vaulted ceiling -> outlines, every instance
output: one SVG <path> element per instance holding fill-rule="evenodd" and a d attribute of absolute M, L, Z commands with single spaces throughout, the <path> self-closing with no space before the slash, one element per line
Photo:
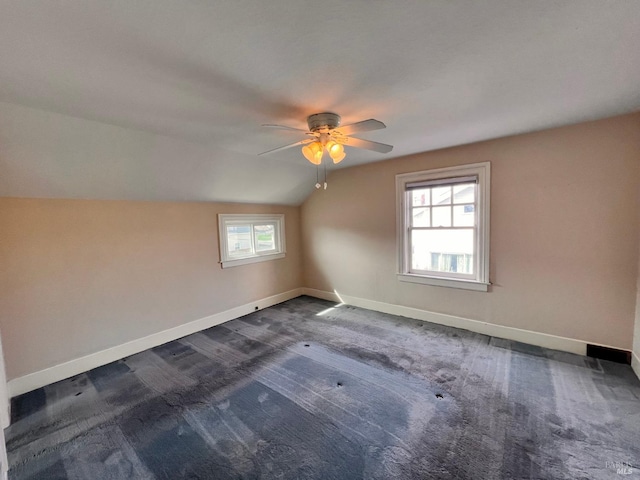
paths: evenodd
<path fill-rule="evenodd" d="M 487 0 L 479 2 L 457 0 L 249 1 L 98 0 L 40 1 L 2 1 L 0 15 L 0 196 L 161 200 L 197 200 L 299 204 L 313 189 L 316 172 L 296 148 L 258 158 L 257 153 L 301 139 L 296 133 L 263 129 L 262 123 L 277 123 L 305 129 L 307 115 L 328 110 L 341 114 L 345 124 L 372 117 L 384 121 L 388 129 L 362 134 L 363 138 L 395 145 L 389 155 L 348 148 L 344 167 L 466 143 L 626 113 L 640 109 L 640 6 L 637 0 Z"/>

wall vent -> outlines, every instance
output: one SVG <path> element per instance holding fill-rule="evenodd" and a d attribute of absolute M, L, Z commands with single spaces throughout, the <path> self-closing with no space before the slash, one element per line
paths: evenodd
<path fill-rule="evenodd" d="M 618 363 L 631 365 L 631 352 L 608 347 L 599 346 L 597 345 L 587 344 L 587 356 L 600 359 L 612 361 Z"/>

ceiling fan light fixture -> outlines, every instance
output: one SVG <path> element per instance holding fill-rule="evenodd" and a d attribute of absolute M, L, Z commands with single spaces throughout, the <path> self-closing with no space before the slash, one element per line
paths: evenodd
<path fill-rule="evenodd" d="M 342 152 L 342 153 L 335 155 L 331 155 L 331 157 L 333 161 L 334 164 L 338 164 L 339 163 L 346 157 L 346 153 Z"/>
<path fill-rule="evenodd" d="M 328 141 L 325 148 L 326 148 L 329 154 L 332 159 L 334 164 L 336 164 L 343 160 L 346 156 L 343 145 L 339 144 L 334 141 Z"/>
<path fill-rule="evenodd" d="M 322 161 L 323 149 L 321 142 L 314 142 L 309 144 L 302 147 L 302 153 L 307 160 L 311 163 L 315 165 L 319 165 Z"/>
<path fill-rule="evenodd" d="M 325 147 L 331 156 L 339 154 L 343 149 L 342 145 L 339 144 L 332 140 L 331 140 L 327 142 Z"/>
<path fill-rule="evenodd" d="M 322 186 L 319 177 L 319 171 L 323 161 L 324 149 L 335 164 L 339 163 L 347 157 L 344 148 L 345 143 L 351 147 L 369 150 L 380 153 L 390 153 L 394 146 L 350 136 L 357 133 L 387 128 L 385 124 L 375 119 L 369 119 L 346 125 L 341 127 L 341 117 L 337 114 L 330 112 L 317 113 L 307 116 L 308 132 L 299 128 L 273 124 L 264 124 L 265 127 L 277 128 L 292 131 L 298 131 L 306 134 L 307 138 L 290 144 L 260 153 L 259 155 L 274 153 L 293 147 L 302 145 L 301 152 L 308 161 L 317 167 L 318 176 L 316 186 L 319 190 Z M 324 188 L 327 189 L 326 178 L 326 164 L 324 165 L 325 179 Z"/>

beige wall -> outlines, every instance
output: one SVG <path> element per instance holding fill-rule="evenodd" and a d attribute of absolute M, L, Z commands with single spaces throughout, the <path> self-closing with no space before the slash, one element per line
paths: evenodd
<path fill-rule="evenodd" d="M 330 176 L 328 190 L 314 192 L 301 208 L 234 204 L 18 199 L 0 198 L 0 326 L 9 380 L 285 291 L 304 286 L 364 298 L 630 349 L 636 322 L 635 352 L 640 354 L 640 315 L 636 309 L 638 270 L 638 195 L 640 171 L 640 115 L 629 116 L 513 137 L 340 170 Z M 396 277 L 395 200 L 395 174 L 480 161 L 492 161 L 491 292 L 483 293 L 397 282 Z M 218 264 L 217 213 L 286 213 L 287 253 L 286 259 L 222 270 Z"/>
<path fill-rule="evenodd" d="M 633 352 L 632 361 L 632 366 L 638 377 L 640 378 L 640 263 L 638 269 L 637 285 L 636 286 L 637 290 L 636 301 L 635 317 L 632 352 Z M 638 223 L 640 226 L 640 210 L 639 208 L 638 217 Z M 638 193 L 640 196 L 640 188 Z"/>
<path fill-rule="evenodd" d="M 640 183 L 640 115 L 636 114 L 443 150 L 335 171 L 330 177 L 328 190 L 314 192 L 302 206 L 302 234 L 305 286 L 352 296 L 551 334 L 627 349 L 631 348 L 634 324 L 638 259 L 638 190 Z M 483 161 L 491 161 L 491 292 L 485 293 L 399 282 L 396 278 L 397 266 L 395 187 L 395 174 Z"/>
<path fill-rule="evenodd" d="M 235 204 L 16 199 L 0 198 L 0 323 L 8 380 L 198 319 L 301 286 L 300 220 L 298 207 L 264 206 Z M 285 213 L 287 255 L 285 259 L 225 269 L 219 267 L 217 213 Z"/>
<path fill-rule="evenodd" d="M 637 283 L 639 283 L 636 304 L 636 310 L 634 331 L 633 342 L 633 352 L 632 365 L 638 376 L 640 377 L 640 277 Z"/>

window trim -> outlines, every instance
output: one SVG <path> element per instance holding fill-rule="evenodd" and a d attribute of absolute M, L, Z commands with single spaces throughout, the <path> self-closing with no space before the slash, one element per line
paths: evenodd
<path fill-rule="evenodd" d="M 218 214 L 218 226 L 220 262 L 222 268 L 226 268 L 284 258 L 286 254 L 285 229 L 285 214 Z M 234 223 L 249 224 L 253 225 L 258 224 L 271 223 L 275 224 L 275 239 L 276 249 L 265 252 L 255 252 L 247 257 L 233 259 L 228 256 L 228 238 L 226 234 L 226 227 Z"/>
<path fill-rule="evenodd" d="M 480 291 L 487 291 L 490 284 L 489 280 L 490 198 L 490 161 L 477 163 L 401 174 L 396 175 L 396 204 L 398 260 L 397 265 L 398 270 L 397 277 L 399 281 L 446 287 Z M 454 278 L 454 276 L 411 273 L 409 263 L 410 239 L 408 234 L 410 225 L 409 212 L 407 205 L 407 184 L 432 181 L 441 179 L 462 177 L 477 176 L 477 235 L 475 248 L 478 255 L 476 278 Z"/>

